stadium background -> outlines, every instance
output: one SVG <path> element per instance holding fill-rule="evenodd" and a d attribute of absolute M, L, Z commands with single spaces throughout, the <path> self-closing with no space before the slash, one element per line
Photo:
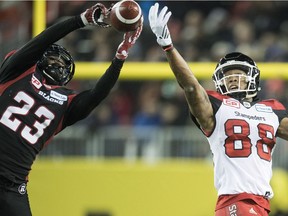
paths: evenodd
<path fill-rule="evenodd" d="M 179 215 L 212 216 L 216 198 L 216 194 L 213 184 L 213 168 L 208 144 L 202 135 L 191 123 L 187 117 L 187 108 L 182 94 L 168 66 L 164 61 L 164 56 L 148 27 L 147 10 L 153 2 L 149 1 L 139 1 L 144 12 L 145 20 L 143 34 L 131 52 L 121 74 L 119 82 L 105 102 L 99 106 L 89 118 L 71 127 L 56 137 L 37 159 L 31 173 L 29 187 L 31 204 L 34 215 L 77 216 L 165 216 Z M 213 84 L 210 79 L 216 63 L 221 56 L 229 51 L 238 50 L 246 53 L 256 60 L 261 71 L 263 97 L 275 97 L 287 106 L 287 75 L 288 41 L 287 2 L 269 1 L 262 2 L 250 1 L 241 2 L 175 1 L 160 2 L 172 8 L 173 16 L 169 25 L 174 42 L 204 86 L 213 89 Z M 94 3 L 90 1 L 0 1 L 0 54 L 1 60 L 9 50 L 17 48 L 61 17 L 79 14 Z M 69 86 L 80 90 L 89 88 L 106 69 L 121 39 L 122 35 L 114 30 L 107 30 L 88 28 L 72 33 L 59 42 L 71 52 L 77 62 L 75 79 Z M 273 216 L 288 215 L 288 179 L 287 175 L 288 163 L 288 146 L 286 141 L 279 140 L 273 159 L 274 173 L 272 181 L 276 195 L 272 202 Z M 106 6 L 110 5 L 111 1 L 102 1 Z"/>

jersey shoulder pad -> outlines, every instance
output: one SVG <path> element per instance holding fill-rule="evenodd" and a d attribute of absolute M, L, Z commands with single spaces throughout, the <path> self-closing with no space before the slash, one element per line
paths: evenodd
<path fill-rule="evenodd" d="M 286 110 L 285 106 L 282 103 L 275 99 L 268 99 L 266 100 L 260 101 L 259 104 L 264 104 L 264 105 L 272 107 L 273 110 Z"/>
<path fill-rule="evenodd" d="M 211 97 L 222 101 L 223 101 L 223 99 L 231 98 L 229 96 L 223 95 L 216 91 L 208 90 L 206 90 L 206 92 L 211 99 Z"/>

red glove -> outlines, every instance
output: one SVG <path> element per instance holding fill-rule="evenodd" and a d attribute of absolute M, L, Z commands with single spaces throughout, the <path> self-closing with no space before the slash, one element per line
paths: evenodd
<path fill-rule="evenodd" d="M 107 17 L 110 12 L 110 10 L 105 7 L 102 3 L 98 3 L 96 4 L 81 14 L 81 18 L 83 22 L 84 25 L 94 25 L 106 28 L 112 26 L 104 22 L 104 18 L 108 18 Z"/>
<path fill-rule="evenodd" d="M 126 32 L 124 35 L 123 41 L 121 43 L 118 47 L 115 57 L 119 59 L 124 60 L 128 57 L 128 50 L 134 45 L 136 41 L 139 37 L 142 31 L 143 25 L 143 21 L 142 23 L 135 31 L 131 32 Z"/>

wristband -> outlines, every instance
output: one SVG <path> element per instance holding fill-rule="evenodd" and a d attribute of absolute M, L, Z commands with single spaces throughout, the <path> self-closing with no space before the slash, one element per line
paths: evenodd
<path fill-rule="evenodd" d="M 162 47 L 162 49 L 166 52 L 172 50 L 174 48 L 173 44 L 170 44 L 170 45 Z"/>

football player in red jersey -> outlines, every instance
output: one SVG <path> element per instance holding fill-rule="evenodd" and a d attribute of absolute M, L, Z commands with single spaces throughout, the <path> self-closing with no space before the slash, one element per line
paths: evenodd
<path fill-rule="evenodd" d="M 229 53 L 219 61 L 212 77 L 217 91 L 207 91 L 201 86 L 186 62 L 173 45 L 167 24 L 171 14 L 166 6 L 159 12 L 159 4 L 155 3 L 149 10 L 149 21 L 152 32 L 156 35 L 158 44 L 163 48 L 172 71 L 183 90 L 191 113 L 191 118 L 207 138 L 213 155 L 214 169 L 214 183 L 218 193 L 218 199 L 215 210 L 215 216 L 227 216 L 235 215 L 239 216 L 256 215 L 267 216 L 270 211 L 269 201 L 273 196 L 273 191 L 269 183 L 272 176 L 272 155 L 277 136 L 288 140 L 288 118 L 286 109 L 281 103 L 274 99 L 262 100 L 258 97 L 260 72 L 255 62 L 247 55 L 237 52 Z"/>
<path fill-rule="evenodd" d="M 0 184 L 0 215 L 11 216 L 30 216 L 31 212 L 26 187 L 30 170 L 37 155 L 53 137 L 67 127 L 88 116 L 91 111 L 105 98 L 106 98 L 118 79 L 121 69 L 130 49 L 134 44 L 142 32 L 142 25 L 133 32 L 124 33 L 124 37 L 117 50 L 110 66 L 98 81 L 94 88 L 79 93 L 64 87 L 73 77 L 75 69 L 74 60 L 68 51 L 64 47 L 54 44 L 59 40 L 71 32 L 89 25 L 107 28 L 111 27 L 103 21 L 110 11 L 102 4 L 98 3 L 80 15 L 68 18 L 51 26 L 17 50 L 11 52 L 7 55 L 0 68 Z"/>

